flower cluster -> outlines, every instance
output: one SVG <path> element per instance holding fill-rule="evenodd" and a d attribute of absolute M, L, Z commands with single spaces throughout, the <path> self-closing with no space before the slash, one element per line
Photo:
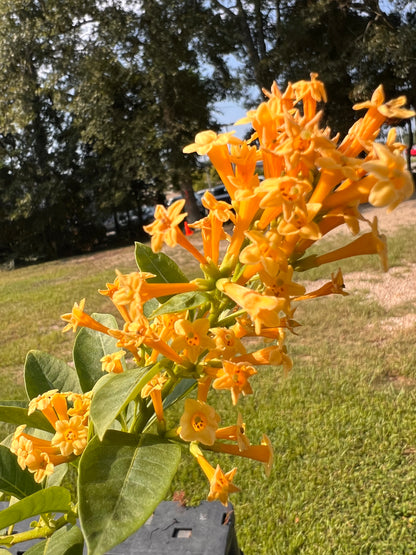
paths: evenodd
<path fill-rule="evenodd" d="M 43 414 L 55 430 L 53 437 L 49 439 L 41 438 L 25 433 L 26 424 L 19 426 L 14 433 L 10 449 L 17 456 L 18 464 L 23 470 L 27 468 L 34 476 L 35 481 L 39 483 L 53 473 L 55 466 L 69 461 L 82 454 L 87 444 L 88 428 L 88 420 L 91 398 L 91 394 L 61 393 L 56 390 L 51 390 L 31 400 L 28 411 L 29 415 L 37 410 Z M 68 408 L 68 401 L 72 402 L 72 407 Z"/>
<path fill-rule="evenodd" d="M 209 157 L 231 198 L 231 202 L 218 201 L 207 191 L 202 199 L 208 215 L 188 226 L 200 232 L 202 252 L 180 228 L 187 214 L 183 211 L 185 200 L 178 200 L 168 208 L 157 206 L 153 223 L 144 228 L 151 237 L 152 265 L 141 264 L 141 257 L 136 254 L 139 270 L 128 274 L 117 273 L 115 281 L 99 292 L 111 300 L 123 321 L 122 328 L 109 327 L 84 312 L 85 300 L 75 304 L 71 312 L 62 317 L 67 323 L 65 330 L 83 327 L 105 334 L 116 341 L 117 349 L 101 358 L 103 372 L 111 374 L 126 373 L 132 362 L 145 370 L 146 379 L 135 399 L 130 390 L 127 402 L 135 402 L 130 421 L 120 418 L 122 430 L 140 435 L 156 420 L 159 435 L 168 441 L 187 445 L 211 484 L 208 499 L 227 503 L 228 494 L 239 489 L 233 484 L 236 468 L 226 472 L 208 463 L 207 453 L 224 453 L 258 460 L 270 472 L 274 452 L 266 434 L 259 443 L 252 445 L 248 437 L 243 417 L 239 411 L 234 424 L 221 427 L 221 417 L 208 401 L 209 390 L 227 390 L 233 407 L 241 404 L 241 397 L 252 394 L 256 375 L 264 365 L 282 368 L 285 373 L 291 370 L 292 362 L 285 345 L 285 337 L 298 325 L 293 316 L 299 303 L 330 294 L 346 295 L 341 270 L 318 289 L 309 292 L 296 280 L 299 272 L 331 262 L 362 254 L 378 254 L 387 268 L 386 240 L 378 231 L 377 218 L 370 222 L 360 213 L 359 206 L 364 202 L 391 210 L 413 193 L 413 184 L 402 154 L 404 146 L 396 142 L 395 131 L 390 130 L 385 145 L 375 141 L 385 120 L 411 117 L 414 113 L 404 108 L 405 97 L 385 102 L 382 86 L 375 91 L 370 101 L 353 107 L 367 110 L 342 140 L 321 126 L 322 114 L 317 107 L 327 99 L 324 86 L 313 73 L 310 80 L 290 84 L 282 93 L 275 83 L 258 108 L 248 113 L 241 123 L 250 123 L 254 131 L 249 140 L 240 140 L 231 133 L 200 132 L 184 152 Z M 18 429 L 11 449 L 17 453 L 21 464 L 38 473 L 37 479 L 50 472 L 47 465 L 81 452 L 86 443 L 86 431 L 81 425 L 83 415 L 68 418 L 66 408 L 58 409 L 58 402 L 64 404 L 65 397 L 53 392 L 46 403 L 35 401 L 40 409 L 54 407 L 56 436 L 44 447 Z M 148 271 L 161 263 L 160 252 L 164 245 L 185 248 L 200 264 L 201 277 L 190 281 L 169 263 L 162 273 Z M 308 255 L 308 249 L 331 230 L 345 224 L 356 238 L 341 248 L 319 255 Z M 180 422 L 169 423 L 166 414 L 169 399 L 180 400 L 182 395 L 173 393 L 183 379 L 195 385 L 196 395 L 186 398 Z M 368 231 L 361 234 L 361 226 L 368 226 Z"/>

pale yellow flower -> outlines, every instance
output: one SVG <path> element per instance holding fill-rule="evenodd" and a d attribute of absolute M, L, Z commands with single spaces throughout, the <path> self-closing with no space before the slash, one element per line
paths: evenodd
<path fill-rule="evenodd" d="M 220 417 L 213 407 L 204 402 L 187 398 L 184 407 L 184 412 L 180 420 L 179 434 L 182 439 L 190 442 L 197 441 L 207 445 L 212 445 L 215 441 L 215 435 L 220 421 Z"/>
<path fill-rule="evenodd" d="M 234 283 L 226 281 L 217 282 L 217 287 L 221 290 L 244 310 L 245 310 L 251 319 L 254 325 L 256 334 L 260 334 L 262 326 L 273 327 L 279 326 L 280 320 L 279 313 L 285 305 L 284 299 L 282 300 L 272 296 L 264 295 L 258 292 Z"/>
<path fill-rule="evenodd" d="M 368 199 L 371 204 L 377 207 L 388 206 L 388 212 L 392 211 L 399 204 L 412 196 L 414 190 L 414 186 L 412 177 L 410 173 L 406 168 L 406 161 L 402 155 L 391 151 L 387 146 L 378 143 L 374 143 L 373 147 L 378 159 L 369 161 L 362 164 L 364 169 L 378 180 L 371 190 Z"/>

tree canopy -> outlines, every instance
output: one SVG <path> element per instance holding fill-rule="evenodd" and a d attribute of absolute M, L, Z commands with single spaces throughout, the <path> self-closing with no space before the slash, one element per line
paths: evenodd
<path fill-rule="evenodd" d="M 15 256 L 56 256 L 95 247 L 105 237 L 104 220 L 121 212 L 135 211 L 140 217 L 142 204 L 154 204 L 169 187 L 183 192 L 191 220 L 198 216 L 192 192 L 192 175 L 200 164 L 196 157 L 182 155 L 182 149 L 199 130 L 217 127 L 212 110 L 214 103 L 227 97 L 253 102 L 253 89 L 260 96 L 276 79 L 279 84 L 306 78 L 315 71 L 325 83 L 330 101 L 324 116 L 334 131 L 346 132 L 352 104 L 366 99 L 381 82 L 390 98 L 405 93 L 411 106 L 416 107 L 416 22 L 412 2 L 365 0 L 183 0 L 81 0 L 3 0 L 0 11 L 0 250 Z"/>

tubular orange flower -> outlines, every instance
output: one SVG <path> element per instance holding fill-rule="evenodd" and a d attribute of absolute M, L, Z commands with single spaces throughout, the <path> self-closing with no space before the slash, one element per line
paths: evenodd
<path fill-rule="evenodd" d="M 306 81 L 302 80 L 292 84 L 292 87 L 296 95 L 296 102 L 303 101 L 303 109 L 306 120 L 312 119 L 316 113 L 316 102 L 327 102 L 327 97 L 324 85 L 321 81 L 317 80 L 318 74 L 316 73 L 310 73 L 311 81 Z"/>
<path fill-rule="evenodd" d="M 43 481 L 46 477 L 52 474 L 55 466 L 68 461 L 68 457 L 62 455 L 59 447 L 52 445 L 51 440 L 41 439 L 25 433 L 24 430 L 26 426 L 22 425 L 17 428 L 13 436 L 12 442 L 9 450 L 16 455 L 18 464 L 23 470 L 27 468 L 34 476 L 35 481 L 39 483 Z"/>
<path fill-rule="evenodd" d="M 229 156 L 228 144 L 241 144 L 241 140 L 233 136 L 233 132 L 225 133 L 218 135 L 213 131 L 209 130 L 198 133 L 195 138 L 195 143 L 188 145 L 183 148 L 183 153 L 190 153 L 195 152 L 200 155 L 208 155 L 217 172 L 227 189 L 232 199 L 234 188 L 229 179 L 229 176 L 234 174 Z"/>
<path fill-rule="evenodd" d="M 87 327 L 94 330 L 99 331 L 103 333 L 108 333 L 109 328 L 101 324 L 95 320 L 90 316 L 84 312 L 85 300 L 86 299 L 82 299 L 79 304 L 75 302 L 71 313 L 65 314 L 61 316 L 61 319 L 69 323 L 63 328 L 63 333 L 71 329 L 75 332 L 78 326 L 83 327 Z"/>
<path fill-rule="evenodd" d="M 161 391 L 168 378 L 167 378 L 166 374 L 159 373 L 158 375 L 154 376 L 142 390 L 141 395 L 142 398 L 151 397 L 153 405 L 157 419 L 161 422 L 164 420 L 164 415 L 162 399 L 162 395 Z"/>
<path fill-rule="evenodd" d="M 386 237 L 378 232 L 377 218 L 375 217 L 372 224 L 372 231 L 362 235 L 347 245 L 333 251 L 317 256 L 312 255 L 298 261 L 296 268 L 299 272 L 307 269 L 343 259 L 366 254 L 379 254 L 384 272 L 388 270 L 387 249 Z"/>
<path fill-rule="evenodd" d="M 218 370 L 216 378 L 213 383 L 213 389 L 227 389 L 231 391 L 233 405 L 236 405 L 240 394 L 247 395 L 252 393 L 253 391 L 248 381 L 251 376 L 258 372 L 251 366 L 245 363 L 237 363 L 229 361 L 223 361 L 223 366 Z"/>
<path fill-rule="evenodd" d="M 254 324 L 256 334 L 260 335 L 262 325 L 270 327 L 275 327 L 279 326 L 280 320 L 279 312 L 283 309 L 285 303 L 284 299 L 279 299 L 275 297 L 264 295 L 235 283 L 221 280 L 221 282 L 217 282 L 217 287 L 221 290 L 235 302 L 244 310 L 245 310 L 252 320 Z"/>
<path fill-rule="evenodd" d="M 180 420 L 180 425 L 178 433 L 183 440 L 191 442 L 196 441 L 200 442 L 206 445 L 212 445 L 215 441 L 215 434 L 219 424 L 220 418 L 215 409 L 204 402 L 188 398 L 185 402 L 184 412 Z"/>
<path fill-rule="evenodd" d="M 171 345 L 173 349 L 179 352 L 183 352 L 184 356 L 188 358 L 191 362 L 195 363 L 201 354 L 206 350 L 215 348 L 215 341 L 210 337 L 208 335 L 210 324 L 208 319 L 203 318 L 190 322 L 189 320 L 183 319 L 177 321 L 174 326 L 175 332 L 177 336 L 174 338 Z"/>
<path fill-rule="evenodd" d="M 214 328 L 210 330 L 213 333 L 215 342 L 215 348 L 212 348 L 205 358 L 205 360 L 209 360 L 217 358 L 224 359 L 230 359 L 238 353 L 244 353 L 247 351 L 239 338 L 238 338 L 232 329 L 226 328 Z"/>
<path fill-rule="evenodd" d="M 384 103 L 385 99 L 384 91 L 381 84 L 374 92 L 370 101 L 359 103 L 353 106 L 353 110 L 359 110 L 367 108 L 367 112 L 364 117 L 355 124 L 340 146 L 339 150 L 351 157 L 357 156 L 363 149 L 362 145 L 365 140 L 374 139 L 381 126 L 387 118 L 393 118 L 406 119 L 415 115 L 415 112 L 402 108 L 406 101 L 406 97 L 402 96 Z"/>
<path fill-rule="evenodd" d="M 273 450 L 271 442 L 267 435 L 263 434 L 262 440 L 260 445 L 251 445 L 242 451 L 240 451 L 237 445 L 216 442 L 216 443 L 208 448 L 211 450 L 217 452 L 235 455 L 256 460 L 263 463 L 264 465 L 266 476 L 270 475 L 273 463 Z"/>
<path fill-rule="evenodd" d="M 68 416 L 78 416 L 82 417 L 82 423 L 87 426 L 92 396 L 92 391 L 82 394 L 72 393 L 68 394 L 68 400 L 73 402 L 73 407 L 68 409 Z"/>
<path fill-rule="evenodd" d="M 234 220 L 234 217 L 231 211 L 233 206 L 224 201 L 219 201 L 208 191 L 206 191 L 202 199 L 202 204 L 209 212 L 208 218 L 209 222 L 208 227 L 210 232 L 203 234 L 205 256 L 210 259 L 216 264 L 218 263 L 220 241 L 226 237 L 226 235 L 223 229 L 223 223 L 224 223 L 231 219 Z"/>
<path fill-rule="evenodd" d="M 331 281 L 325 284 L 321 287 L 304 295 L 299 296 L 294 299 L 296 301 L 311 299 L 332 294 L 340 294 L 344 296 L 350 294 L 344 290 L 344 283 L 341 269 L 340 268 L 336 274 L 331 274 Z"/>
<path fill-rule="evenodd" d="M 224 474 L 219 465 L 214 469 L 202 454 L 199 448 L 194 448 L 190 451 L 196 458 L 200 466 L 210 483 L 210 490 L 208 496 L 208 501 L 214 501 L 218 500 L 225 506 L 227 506 L 229 494 L 240 491 L 232 482 L 233 479 L 237 471 L 236 467 L 229 472 Z"/>
<path fill-rule="evenodd" d="M 303 238 L 314 240 L 317 240 L 322 236 L 318 225 L 313 220 L 321 208 L 322 205 L 318 203 L 309 203 L 305 204 L 301 202 L 294 204 L 290 217 L 286 220 L 281 220 L 278 226 L 278 231 L 281 235 L 288 236 L 296 236 Z"/>
<path fill-rule="evenodd" d="M 238 416 L 236 425 L 220 428 L 216 432 L 216 439 L 222 439 L 229 440 L 237 442 L 238 448 L 240 452 L 246 450 L 250 446 L 250 442 L 245 432 L 245 424 L 243 421 L 241 413 L 238 413 Z"/>
<path fill-rule="evenodd" d="M 121 360 L 127 352 L 120 350 L 119 351 L 106 355 L 99 360 L 102 364 L 102 371 L 110 373 L 120 373 L 124 372 Z"/>
<path fill-rule="evenodd" d="M 388 212 L 390 212 L 399 204 L 412 196 L 414 189 L 412 177 L 409 171 L 405 168 L 406 162 L 402 155 L 393 153 L 386 145 L 374 143 L 373 148 L 377 156 L 378 160 L 365 162 L 362 167 L 378 180 L 372 188 L 369 195 L 369 201 L 373 206 L 380 207 L 388 205 Z"/>
<path fill-rule="evenodd" d="M 66 397 L 69 395 L 60 393 L 56 390 L 52 390 L 40 395 L 29 402 L 28 413 L 30 415 L 36 410 L 40 410 L 52 425 L 54 428 L 58 420 L 64 420 L 68 418 L 67 405 Z"/>
<path fill-rule="evenodd" d="M 275 366 L 283 364 L 284 358 L 285 353 L 280 345 L 274 345 L 265 347 L 253 352 L 233 357 L 231 361 L 235 363 L 242 363 L 254 365 L 271 365 Z"/>
<path fill-rule="evenodd" d="M 155 211 L 155 218 L 154 222 L 143 227 L 144 231 L 151 235 L 151 249 L 156 253 L 160 251 L 164 243 L 173 248 L 178 244 L 187 250 L 202 264 L 207 264 L 206 260 L 186 237 L 180 229 L 179 225 L 187 215 L 187 213 L 181 213 L 185 203 L 185 199 L 180 199 L 167 208 L 162 205 L 157 205 Z"/>
<path fill-rule="evenodd" d="M 242 263 L 248 265 L 243 274 L 246 281 L 262 268 L 270 275 L 275 275 L 281 269 L 287 269 L 287 257 L 282 247 L 283 238 L 274 228 L 264 233 L 256 230 L 247 231 L 245 235 L 252 242 L 248 246 L 242 249 L 239 259 Z"/>

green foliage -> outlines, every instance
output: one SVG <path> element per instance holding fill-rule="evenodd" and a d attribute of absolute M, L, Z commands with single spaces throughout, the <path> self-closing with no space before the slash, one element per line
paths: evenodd
<path fill-rule="evenodd" d="M 64 555 L 82 555 L 84 542 L 81 530 L 77 526 L 67 525 L 58 530 L 58 531 L 49 538 L 36 544 L 25 551 L 25 554 L 30 555 L 55 555 L 58 553 Z"/>
<path fill-rule="evenodd" d="M 148 272 L 154 274 L 154 277 L 149 279 L 149 283 L 185 283 L 189 281 L 184 274 L 173 260 L 164 253 L 154 253 L 150 247 L 141 243 L 137 242 L 135 244 L 135 254 L 137 266 L 141 272 Z"/>
<path fill-rule="evenodd" d="M 83 392 L 91 391 L 96 383 L 102 376 L 101 358 L 107 355 L 117 351 L 117 339 L 86 328 L 82 328 L 77 335 L 74 346 L 73 354 L 75 367 L 77 372 L 79 381 Z M 107 314 L 93 314 L 92 316 L 102 324 L 117 330 L 117 324 L 114 316 Z"/>
<path fill-rule="evenodd" d="M 134 435 L 115 431 L 108 431 L 101 442 L 96 438 L 90 442 L 81 459 L 79 481 L 79 514 L 90 555 L 102 555 L 136 531 L 148 518 L 166 494 L 179 462 L 181 449 L 178 445 L 174 445 L 155 437 L 143 435 L 139 442 Z"/>
<path fill-rule="evenodd" d="M 47 391 L 54 389 L 61 391 L 66 391 L 81 392 L 81 390 L 77 376 L 74 370 L 63 361 L 59 360 L 52 355 L 38 351 L 30 351 L 26 357 L 25 368 L 25 380 L 26 390 L 29 400 Z"/>
<path fill-rule="evenodd" d="M 58 487 L 52 487 L 47 489 L 35 492 L 0 512 L 0 529 L 2 529 L 31 517 L 44 513 L 55 512 L 61 512 L 68 513 L 71 509 L 71 496 L 66 488 Z"/>

